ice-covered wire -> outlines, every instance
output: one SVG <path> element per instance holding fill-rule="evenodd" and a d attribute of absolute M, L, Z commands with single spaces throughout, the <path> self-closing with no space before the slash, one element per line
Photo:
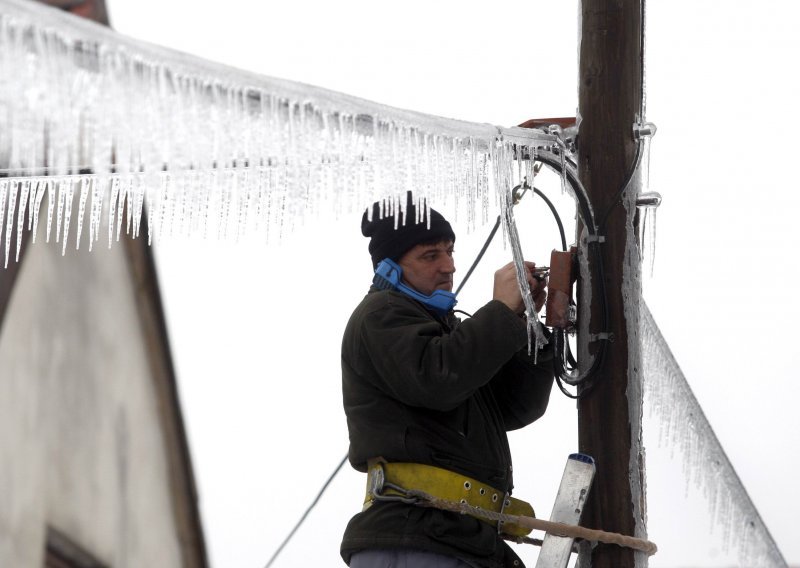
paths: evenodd
<path fill-rule="evenodd" d="M 467 206 L 468 223 L 474 226 L 477 209 L 489 206 L 489 187 L 506 188 L 492 176 L 511 170 L 512 146 L 531 152 L 558 143 L 557 137 L 541 130 L 456 120 L 397 108 L 318 87 L 250 73 L 126 37 L 107 28 L 33 1 L 0 0 L 0 75 L 9 78 L 0 87 L 0 176 L 8 178 L 0 193 L 31 211 L 45 197 L 64 201 L 57 211 L 50 208 L 41 216 L 63 228 L 58 240 L 68 238 L 71 203 L 59 195 L 74 195 L 88 204 L 90 236 L 98 237 L 102 217 L 108 217 L 109 234 L 119 236 L 119 223 L 112 222 L 114 208 L 126 208 L 133 221 L 126 224 L 136 236 L 142 211 L 152 215 L 152 235 L 230 236 L 284 234 L 315 213 L 343 214 L 382 199 L 399 200 L 411 186 L 419 196 L 443 201 L 454 195 Z M 0 239 L 0 249 L 20 228 L 17 222 Z M 25 194 L 26 184 L 40 187 Z M 36 236 L 37 215 L 31 228 Z"/>
<path fill-rule="evenodd" d="M 566 239 L 562 221 L 554 205 L 544 193 L 537 188 L 530 186 L 526 181 L 513 188 L 512 192 L 516 195 L 518 190 L 522 189 L 523 191 L 516 200 L 518 202 L 524 195 L 527 190 L 531 189 L 545 201 L 552 213 L 557 224 L 561 240 L 563 250 L 567 250 Z M 489 235 L 477 256 L 468 270 L 465 276 L 455 292 L 457 296 L 481 260 L 493 239 L 501 223 L 501 218 L 499 215 Z"/>
<path fill-rule="evenodd" d="M 313 501 L 303 514 L 297 523 L 271 557 L 264 568 L 270 568 L 278 556 L 292 538 L 308 516 L 311 511 L 316 505 L 330 484 L 342 468 L 347 460 L 348 456 L 346 453 L 321 488 Z"/>

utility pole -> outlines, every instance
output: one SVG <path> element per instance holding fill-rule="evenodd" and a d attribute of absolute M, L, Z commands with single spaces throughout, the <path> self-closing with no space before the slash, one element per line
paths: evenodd
<path fill-rule="evenodd" d="M 597 472 L 582 523 L 588 527 L 640 537 L 645 537 L 644 459 L 641 450 L 641 359 L 638 327 L 641 286 L 639 257 L 633 227 L 637 184 L 620 196 L 620 192 L 635 162 L 637 144 L 633 134 L 634 124 L 642 120 L 643 82 L 643 0 L 581 0 L 581 38 L 579 62 L 579 105 L 578 172 L 592 204 L 599 233 L 606 241 L 582 247 L 598 247 L 603 260 L 607 308 L 608 329 L 602 329 L 602 299 L 597 262 L 588 254 L 590 279 L 591 299 L 589 330 L 594 334 L 612 332 L 614 340 L 606 343 L 604 362 L 590 380 L 594 384 L 579 401 L 579 449 L 596 459 Z M 581 552 L 581 565 L 586 566 L 590 554 L 592 568 L 630 568 L 647 565 L 646 555 L 618 546 L 600 544 L 590 551 L 586 546 Z M 598 353 L 602 339 L 592 341 L 584 332 L 580 337 L 579 353 Z M 589 315 L 583 308 L 581 318 Z"/>

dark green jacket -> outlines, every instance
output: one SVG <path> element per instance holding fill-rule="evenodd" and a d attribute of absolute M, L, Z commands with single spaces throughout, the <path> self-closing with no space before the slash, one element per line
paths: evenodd
<path fill-rule="evenodd" d="M 475 478 L 503 491 L 512 490 L 512 469 L 506 431 L 521 428 L 539 418 L 545 412 L 553 380 L 549 352 L 540 352 L 538 366 L 527 354 L 527 332 L 523 321 L 500 301 L 491 301 L 462 323 L 451 314 L 439 319 L 418 302 L 398 292 L 371 290 L 353 313 L 344 332 L 342 348 L 343 399 L 350 437 L 349 460 L 354 468 L 365 472 L 367 459 L 381 456 L 390 462 L 413 462 L 438 466 Z M 345 562 L 358 550 L 376 548 L 414 548 L 459 557 L 476 565 L 489 567 L 522 566 L 520 561 L 490 525 L 469 516 L 398 503 L 377 503 L 350 520 L 340 549 Z"/>

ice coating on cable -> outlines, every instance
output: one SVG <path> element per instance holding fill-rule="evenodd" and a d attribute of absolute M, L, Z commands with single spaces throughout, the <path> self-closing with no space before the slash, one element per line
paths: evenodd
<path fill-rule="evenodd" d="M 513 212 L 515 201 L 514 187 L 520 187 L 524 180 L 528 179 L 532 181 L 534 173 L 531 160 L 523 161 L 519 147 L 513 150 L 504 144 L 498 143 L 495 153 L 498 157 L 494 161 L 496 171 L 493 179 L 499 184 L 497 191 L 500 196 L 501 216 L 502 223 L 507 241 L 510 246 L 515 267 L 517 280 L 525 307 L 525 312 L 528 336 L 528 352 L 534 354 L 534 361 L 538 356 L 538 350 L 548 343 L 540 324 L 528 281 L 528 270 L 524 263 L 524 258 Z M 511 160 L 502 154 L 515 151 L 517 160 Z M 519 164 L 516 180 L 512 166 L 515 161 Z"/>
<path fill-rule="evenodd" d="M 124 37 L 107 28 L 48 7 L 20 0 L 0 0 L 0 71 L 13 79 L 0 84 L 0 171 L 7 180 L 0 188 L 6 232 L 0 234 L 6 249 L 18 228 L 16 208 L 29 217 L 34 238 L 42 216 L 46 216 L 49 238 L 55 217 L 55 240 L 65 247 L 72 230 L 92 245 L 105 232 L 110 245 L 124 231 L 137 237 L 146 211 L 149 240 L 170 235 L 196 235 L 237 239 L 244 235 L 277 237 L 302 225 L 304 219 L 321 212 L 335 215 L 357 211 L 378 200 L 401 200 L 409 189 L 440 207 L 451 205 L 456 212 L 465 212 L 468 229 L 489 218 L 487 209 L 499 201 L 489 195 L 489 186 L 501 187 L 492 176 L 511 165 L 491 164 L 496 159 L 514 160 L 513 147 L 527 152 L 557 144 L 556 137 L 542 130 L 500 127 L 437 117 L 395 108 L 306 85 L 253 74 Z M 509 151 L 495 153 L 498 144 Z"/>
<path fill-rule="evenodd" d="M 626 212 L 625 219 L 625 245 L 622 269 L 622 281 L 621 286 L 625 331 L 628 340 L 626 393 L 631 437 L 628 461 L 628 472 L 631 495 L 631 505 L 634 522 L 634 535 L 639 538 L 647 538 L 646 484 L 644 463 L 645 459 L 642 424 L 643 411 L 642 345 L 640 328 L 641 270 L 638 245 L 635 234 L 634 220 L 637 198 L 641 192 L 643 179 L 637 167 L 620 197 L 620 201 Z M 637 553 L 634 560 L 636 568 L 648 566 L 648 560 L 645 555 Z"/>
<path fill-rule="evenodd" d="M 701 490 L 710 508 L 712 527 L 722 527 L 726 547 L 735 546 L 740 567 L 786 567 L 786 562 L 735 471 L 646 305 L 641 302 L 641 327 L 644 376 L 644 403 L 648 413 L 656 416 L 660 425 L 659 442 L 672 448 L 675 454 L 682 460 L 687 489 L 692 483 Z"/>

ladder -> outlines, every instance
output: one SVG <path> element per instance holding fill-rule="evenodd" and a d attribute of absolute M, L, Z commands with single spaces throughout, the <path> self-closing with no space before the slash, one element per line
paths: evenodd
<path fill-rule="evenodd" d="M 594 459 L 586 454 L 575 453 L 570 455 L 567 461 L 551 515 L 550 521 L 578 525 L 596 471 Z M 554 535 L 547 532 L 544 538 L 538 559 L 535 568 L 566 568 L 572 551 L 573 538 Z"/>

